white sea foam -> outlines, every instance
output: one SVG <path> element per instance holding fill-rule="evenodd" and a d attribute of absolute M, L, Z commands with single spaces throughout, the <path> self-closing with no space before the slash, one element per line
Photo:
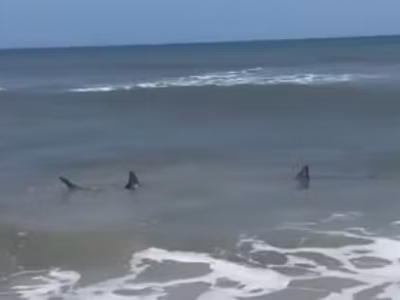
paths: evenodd
<path fill-rule="evenodd" d="M 311 284 L 312 279 L 317 278 L 339 278 L 351 280 L 362 283 L 353 287 L 345 288 L 339 293 L 333 293 L 324 299 L 326 300 L 363 299 L 358 297 L 369 290 L 381 287 L 379 294 L 384 295 L 389 299 L 399 299 L 400 289 L 400 272 L 399 268 L 400 248 L 400 241 L 382 237 L 368 238 L 373 243 L 366 245 L 349 245 L 341 247 L 331 248 L 301 247 L 294 249 L 285 249 L 274 247 L 258 240 L 248 240 L 252 245 L 255 252 L 260 251 L 275 251 L 284 252 L 289 258 L 288 265 L 294 266 L 305 263 L 313 266 L 312 271 L 317 272 L 317 275 L 305 276 L 301 279 L 309 279 Z M 314 259 L 302 257 L 298 257 L 299 251 L 314 254 L 324 255 L 324 257 L 335 259 L 340 264 L 340 268 L 331 268 L 317 263 Z M 364 236 L 346 232 L 330 232 L 325 234 L 350 238 L 364 238 Z"/>
<path fill-rule="evenodd" d="M 394 226 L 400 226 L 400 220 L 396 220 L 398 221 L 393 221 L 391 224 Z"/>
<path fill-rule="evenodd" d="M 47 299 L 55 296 L 70 293 L 75 285 L 79 280 L 81 276 L 76 272 L 57 269 L 54 269 L 49 271 L 47 275 L 37 275 L 30 278 L 36 283 L 28 285 L 23 285 L 12 287 L 22 299 L 37 300 Z"/>
<path fill-rule="evenodd" d="M 400 250 L 400 241 L 384 237 L 374 237 L 345 232 L 321 232 L 305 229 L 301 229 L 307 234 L 318 234 L 333 240 L 351 240 L 346 243 L 326 248 L 316 247 L 306 241 L 296 248 L 285 248 L 274 246 L 255 238 L 242 238 L 238 244 L 238 249 L 242 249 L 245 244 L 248 250 L 244 255 L 248 259 L 238 262 L 218 256 L 216 257 L 203 253 L 184 252 L 153 248 L 136 253 L 132 258 L 130 275 L 85 287 L 73 288 L 80 279 L 79 274 L 71 271 L 51 270 L 48 275 L 35 278 L 35 284 L 30 284 L 15 286 L 14 289 L 22 298 L 30 300 L 47 300 L 60 295 L 66 300 L 87 300 L 91 299 L 108 300 L 137 299 L 171 299 L 230 300 L 264 296 L 273 293 L 286 293 L 284 299 L 292 300 L 299 299 L 298 293 L 309 293 L 309 297 L 314 299 L 313 292 L 322 295 L 321 299 L 329 300 L 364 299 L 374 299 L 379 296 L 385 299 L 399 299 L 400 289 L 400 270 L 399 266 Z M 286 263 L 261 265 L 254 262 L 255 257 L 263 253 L 273 253 L 287 258 Z M 296 269 L 295 273 L 285 272 L 285 268 L 290 271 Z"/>
<path fill-rule="evenodd" d="M 285 288 L 289 282 L 286 277 L 270 270 L 239 265 L 231 262 L 213 258 L 206 254 L 171 251 L 161 249 L 152 248 L 135 254 L 132 260 L 132 271 L 130 275 L 73 291 L 71 289 L 79 279 L 79 274 L 68 271 L 52 270 L 47 277 L 35 278 L 43 283 L 39 284 L 13 287 L 21 297 L 31 300 L 41 300 L 62 295 L 67 299 L 105 299 L 109 300 L 120 299 L 154 299 L 167 294 L 168 290 L 185 286 L 200 284 L 204 287 L 203 297 L 208 293 L 214 295 L 203 299 L 234 299 L 254 295 L 261 295 Z M 144 282 L 139 277 L 149 269 L 155 267 L 155 275 L 172 262 L 183 265 L 190 264 L 195 268 L 194 264 L 206 266 L 208 270 L 199 276 L 191 276 L 187 274 L 181 274 L 182 276 L 169 281 L 159 280 L 149 278 L 149 282 Z M 221 281 L 236 283 L 231 287 L 223 286 L 219 287 Z"/>
<path fill-rule="evenodd" d="M 283 74 L 272 74 L 263 68 L 255 68 L 246 70 L 223 72 L 209 73 L 205 74 L 179 77 L 165 78 L 152 81 L 143 82 L 121 85 L 103 85 L 87 86 L 71 89 L 72 92 L 106 92 L 118 90 L 143 89 L 156 88 L 183 87 L 218 86 L 225 87 L 240 85 L 277 85 L 284 84 L 307 85 L 316 85 L 342 83 L 357 81 L 365 79 L 377 78 L 373 75 L 345 73 L 340 74 L 320 73 L 305 73 Z"/>
<path fill-rule="evenodd" d="M 76 88 L 70 90 L 70 91 L 75 92 L 108 92 L 118 90 L 128 90 L 132 88 L 131 86 L 127 85 L 128 86 L 118 85 L 105 85 L 103 86 L 97 85 L 95 86 L 91 86 Z"/>
<path fill-rule="evenodd" d="M 178 87 L 201 86 L 224 86 L 247 85 L 267 85 L 290 84 L 306 85 L 335 83 L 352 81 L 356 79 L 356 75 L 348 74 L 340 74 L 336 75 L 330 74 L 314 74 L 310 73 L 287 75 L 280 75 L 270 76 L 261 74 L 257 72 L 247 71 L 249 72 L 232 72 L 217 74 L 211 74 L 196 76 L 191 76 L 172 79 L 167 79 L 153 82 L 141 83 L 137 84 L 136 87 L 145 88 L 157 88 Z"/>
<path fill-rule="evenodd" d="M 358 218 L 362 216 L 362 213 L 358 212 L 346 212 L 344 213 L 334 213 L 332 214 L 327 218 L 321 221 L 325 223 L 326 223 L 334 221 L 343 221 L 352 220 Z"/>

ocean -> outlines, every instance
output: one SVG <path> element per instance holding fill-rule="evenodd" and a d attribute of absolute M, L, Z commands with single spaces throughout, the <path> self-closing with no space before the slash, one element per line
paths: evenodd
<path fill-rule="evenodd" d="M 400 37 L 332 39 L 148 46 L 52 49 L 0 50 L 0 300 L 121 300 L 125 299 L 172 300 L 345 300 L 400 299 Z M 298 189 L 295 175 L 305 163 L 310 166 L 310 189 Z M 130 171 L 135 171 L 142 185 L 134 191 L 124 189 Z M 88 189 L 68 191 L 58 176 L 65 177 Z"/>

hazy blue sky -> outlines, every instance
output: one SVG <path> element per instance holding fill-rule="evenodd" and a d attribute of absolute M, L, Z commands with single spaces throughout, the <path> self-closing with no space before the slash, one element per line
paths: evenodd
<path fill-rule="evenodd" d="M 162 43 L 254 39 L 267 39 L 367 35 L 392 34 L 400 34 L 400 0 L 0 0 L 0 48 L 17 47 L 60 46 L 83 45 Z"/>

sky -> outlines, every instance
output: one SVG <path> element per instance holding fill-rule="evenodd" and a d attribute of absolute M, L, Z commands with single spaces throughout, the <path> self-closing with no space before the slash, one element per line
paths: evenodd
<path fill-rule="evenodd" d="M 183 43 L 240 40 L 256 40 L 373 35 L 400 34 L 400 0 L 0 0 L 0 48 L 51 47 L 107 45 Z"/>

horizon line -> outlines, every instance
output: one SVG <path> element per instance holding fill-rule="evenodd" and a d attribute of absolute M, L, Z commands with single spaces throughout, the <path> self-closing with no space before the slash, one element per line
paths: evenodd
<path fill-rule="evenodd" d="M 210 41 L 188 42 L 155 43 L 131 44 L 105 44 L 103 45 L 99 44 L 83 45 L 61 46 L 28 47 L 16 47 L 4 48 L 0 47 L 0 51 L 27 51 L 38 50 L 36 51 L 45 50 L 77 50 L 82 49 L 105 48 L 121 48 L 138 47 L 136 48 L 144 47 L 165 47 L 188 46 L 210 45 L 223 44 L 257 43 L 280 42 L 285 43 L 289 42 L 312 41 L 339 40 L 362 39 L 387 38 L 392 38 L 396 37 L 400 38 L 400 34 L 384 34 L 380 35 L 370 35 L 348 36 L 319 37 L 292 38 L 270 39 L 232 40 Z"/>

